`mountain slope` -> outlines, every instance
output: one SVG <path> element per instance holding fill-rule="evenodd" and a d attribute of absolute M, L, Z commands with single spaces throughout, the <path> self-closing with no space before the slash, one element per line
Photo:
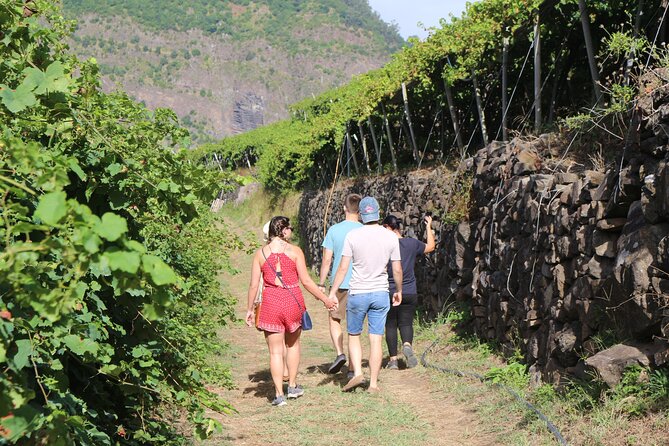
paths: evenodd
<path fill-rule="evenodd" d="M 79 20 L 71 47 L 82 57 L 96 57 L 104 73 L 104 89 L 122 88 L 151 107 L 171 107 L 201 142 L 240 132 L 287 117 L 286 105 L 346 82 L 354 75 L 382 66 L 404 43 L 394 26 L 386 24 L 371 9 L 366 0 L 230 0 L 226 1 L 192 0 L 184 10 L 183 4 L 174 0 L 159 0 L 149 3 L 139 0 L 63 0 L 66 16 Z"/>

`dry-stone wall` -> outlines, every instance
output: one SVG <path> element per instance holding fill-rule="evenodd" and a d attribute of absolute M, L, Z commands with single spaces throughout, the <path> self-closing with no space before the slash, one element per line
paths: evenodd
<path fill-rule="evenodd" d="M 426 240 L 420 217 L 425 211 L 433 211 L 439 248 L 416 267 L 424 306 L 437 312 L 454 299 L 470 302 L 476 331 L 482 337 L 521 351 L 536 376 L 552 382 L 560 382 L 566 375 L 583 374 L 589 366 L 597 369 L 607 382 L 614 384 L 624 366 L 633 363 L 661 365 L 669 361 L 669 244 L 669 92 L 658 88 L 641 100 L 639 131 L 632 135 L 621 162 L 605 172 L 573 169 L 563 158 L 566 147 L 555 144 L 547 134 L 530 142 L 519 139 L 504 144 L 496 142 L 479 151 L 466 165 L 473 179 L 471 216 L 468 222 L 444 226 L 437 220 L 443 215 L 453 177 L 441 168 L 361 180 L 339 185 L 330 198 L 330 191 L 306 193 L 301 205 L 300 224 L 308 258 L 318 267 L 323 236 L 323 214 L 329 209 L 327 227 L 342 218 L 342 198 L 351 191 L 377 197 L 383 209 L 403 218 L 407 229 L 404 234 Z M 604 334 L 614 336 L 625 344 L 601 353 Z"/>

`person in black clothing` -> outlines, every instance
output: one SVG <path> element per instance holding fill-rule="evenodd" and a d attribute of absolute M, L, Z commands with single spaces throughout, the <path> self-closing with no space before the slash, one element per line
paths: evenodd
<path fill-rule="evenodd" d="M 433 252 L 436 246 L 434 234 L 431 227 L 432 218 L 430 214 L 424 217 L 427 229 L 427 244 L 413 238 L 404 238 L 400 231 L 401 224 L 399 219 L 393 215 L 388 215 L 383 221 L 383 226 L 394 233 L 399 239 L 403 279 L 402 283 L 403 297 L 401 305 L 391 307 L 386 320 L 386 341 L 390 358 L 386 369 L 398 369 L 398 327 L 403 344 L 402 351 L 405 356 L 408 369 L 414 367 L 419 363 L 412 349 L 413 336 L 413 321 L 417 304 L 417 288 L 414 267 L 417 256 Z M 389 286 L 391 296 L 396 287 L 391 274 L 389 274 Z"/>

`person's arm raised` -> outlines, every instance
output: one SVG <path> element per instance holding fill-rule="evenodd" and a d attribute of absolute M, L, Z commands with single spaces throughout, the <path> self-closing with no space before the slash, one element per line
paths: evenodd
<path fill-rule="evenodd" d="M 427 215 L 429 216 L 425 216 L 426 227 L 427 235 L 427 242 L 424 251 L 425 254 L 429 253 L 435 250 L 436 245 L 434 233 L 431 226 L 432 220 L 432 216 Z"/>
<path fill-rule="evenodd" d="M 293 245 L 290 247 L 294 250 L 296 257 L 295 261 L 297 269 L 298 276 L 302 284 L 313 296 L 322 301 L 325 306 L 328 310 L 336 308 L 338 303 L 336 299 L 334 301 L 327 296 L 313 281 L 308 272 L 304 255 L 302 251 L 299 247 Z"/>

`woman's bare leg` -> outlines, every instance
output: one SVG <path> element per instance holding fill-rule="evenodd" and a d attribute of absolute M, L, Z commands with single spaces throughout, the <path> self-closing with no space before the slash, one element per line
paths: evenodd
<path fill-rule="evenodd" d="M 294 387 L 296 386 L 296 380 L 300 359 L 301 350 L 300 349 L 300 336 L 302 331 L 299 327 L 295 332 L 291 333 L 286 332 L 285 335 L 286 359 L 286 363 L 288 370 L 289 382 L 289 386 Z"/>
<path fill-rule="evenodd" d="M 284 395 L 283 388 L 284 353 L 284 333 L 273 333 L 265 331 L 265 336 L 270 355 L 270 370 L 273 382 L 275 386 L 275 396 L 280 396 Z"/>

